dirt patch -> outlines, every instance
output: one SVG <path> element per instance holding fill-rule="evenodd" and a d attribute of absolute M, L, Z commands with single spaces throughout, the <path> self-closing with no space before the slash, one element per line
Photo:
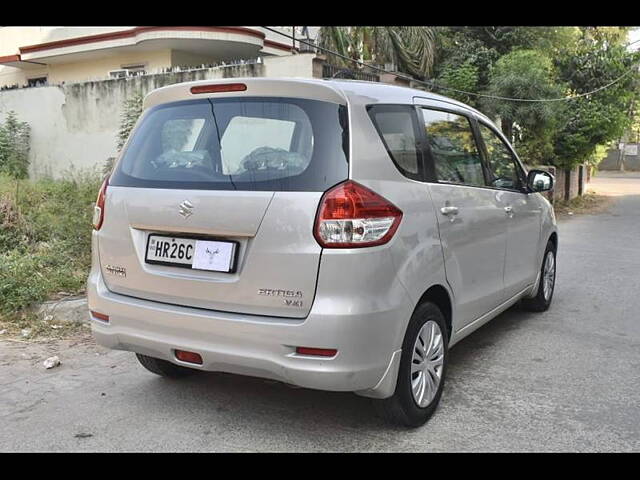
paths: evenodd
<path fill-rule="evenodd" d="M 20 338 L 6 338 L 8 335 L 0 335 L 0 366 L 15 366 L 21 363 L 25 365 L 42 366 L 42 362 L 47 358 L 53 355 L 60 355 L 64 365 L 66 359 L 65 353 L 73 349 L 79 348 L 85 351 L 93 352 L 96 351 L 97 347 L 89 331 L 83 331 L 70 334 L 69 332 L 65 338 L 46 338 L 42 336 L 36 338 L 24 340 Z"/>
<path fill-rule="evenodd" d="M 50 316 L 30 312 L 21 314 L 8 319 L 4 319 L 0 317 L 0 340 L 6 340 L 19 343 L 44 342 L 85 336 L 90 334 L 90 325 L 84 323 L 64 322 L 57 321 Z"/>
<path fill-rule="evenodd" d="M 592 191 L 589 191 L 585 194 L 568 201 L 557 201 L 554 205 L 555 214 L 561 219 L 570 218 L 575 215 L 588 214 L 597 214 L 605 212 L 612 204 L 613 199 L 609 196 L 598 194 Z"/>

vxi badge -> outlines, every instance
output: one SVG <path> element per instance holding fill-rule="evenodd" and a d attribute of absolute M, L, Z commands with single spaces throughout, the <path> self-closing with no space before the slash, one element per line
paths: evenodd
<path fill-rule="evenodd" d="M 297 307 L 302 307 L 303 305 L 302 298 L 304 293 L 300 291 L 287 290 L 275 289 L 259 288 L 258 291 L 258 295 L 280 297 L 284 299 L 284 303 L 286 306 Z"/>
<path fill-rule="evenodd" d="M 120 266 L 106 265 L 105 266 L 105 270 L 110 274 L 123 277 L 126 277 L 126 268 Z"/>

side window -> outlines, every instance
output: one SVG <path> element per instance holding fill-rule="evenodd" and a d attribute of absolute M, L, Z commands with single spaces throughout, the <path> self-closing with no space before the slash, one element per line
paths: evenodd
<path fill-rule="evenodd" d="M 438 181 L 477 186 L 486 186 L 481 159 L 470 122 L 467 117 L 447 112 L 422 108 L 425 132 L 428 144 L 433 158 L 436 177 Z"/>
<path fill-rule="evenodd" d="M 487 151 L 487 159 L 490 178 L 489 185 L 498 188 L 517 189 L 521 187 L 516 161 L 511 152 L 502 140 L 492 129 L 479 122 L 479 129 Z"/>
<path fill-rule="evenodd" d="M 420 162 L 416 144 L 417 134 L 414 121 L 415 109 L 410 105 L 376 105 L 369 107 L 368 112 L 384 144 L 397 167 L 406 177 L 420 179 Z"/>

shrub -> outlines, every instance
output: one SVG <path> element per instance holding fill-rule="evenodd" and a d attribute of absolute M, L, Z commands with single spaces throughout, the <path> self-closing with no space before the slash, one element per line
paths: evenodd
<path fill-rule="evenodd" d="M 120 126 L 117 137 L 117 150 L 120 151 L 123 147 L 127 140 L 131 131 L 135 125 L 142 112 L 143 104 L 143 96 L 139 91 L 130 98 L 125 101 L 123 105 L 123 111 L 121 118 Z"/>
<path fill-rule="evenodd" d="M 11 111 L 7 115 L 4 123 L 0 125 L 0 174 L 4 174 L 14 178 L 21 179 L 28 177 L 30 129 L 29 125 L 25 122 L 18 122 L 15 112 Z"/>

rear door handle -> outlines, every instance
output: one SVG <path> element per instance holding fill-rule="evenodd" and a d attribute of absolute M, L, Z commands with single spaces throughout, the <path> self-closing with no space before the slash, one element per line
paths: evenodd
<path fill-rule="evenodd" d="M 512 217 L 513 215 L 513 208 L 510 206 L 506 206 L 505 205 L 504 210 L 509 217 Z"/>
<path fill-rule="evenodd" d="M 446 216 L 454 216 L 458 214 L 458 208 L 454 206 L 445 206 L 440 209 L 441 213 Z"/>

